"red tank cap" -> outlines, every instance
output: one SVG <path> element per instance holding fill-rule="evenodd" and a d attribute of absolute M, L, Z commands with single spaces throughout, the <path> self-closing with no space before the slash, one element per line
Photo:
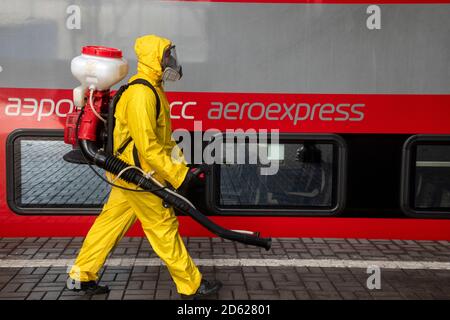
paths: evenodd
<path fill-rule="evenodd" d="M 122 58 L 122 51 L 118 49 L 109 47 L 99 46 L 84 46 L 82 49 L 82 54 L 84 54 L 103 57 L 112 58 Z"/>

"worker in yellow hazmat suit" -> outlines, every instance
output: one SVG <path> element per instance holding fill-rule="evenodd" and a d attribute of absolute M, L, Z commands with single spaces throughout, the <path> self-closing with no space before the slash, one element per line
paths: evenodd
<path fill-rule="evenodd" d="M 176 189 L 181 188 L 188 188 L 195 178 L 186 165 L 179 149 L 172 152 L 178 146 L 171 138 L 171 128 L 169 104 L 162 87 L 164 82 L 178 80 L 182 75 L 181 67 L 178 63 L 174 46 L 170 40 L 153 35 L 148 35 L 136 39 L 135 50 L 138 59 L 137 74 L 130 79 L 129 84 L 139 78 L 148 81 L 156 91 L 143 84 L 131 85 L 122 95 L 116 107 L 114 135 L 114 152 L 122 151 L 118 157 L 128 163 L 138 165 L 146 172 L 154 172 L 153 176 L 163 184 L 167 182 Z M 146 236 L 157 255 L 164 261 L 176 285 L 178 293 L 185 297 L 199 297 L 213 293 L 219 290 L 221 286 L 220 282 L 203 280 L 201 274 L 186 249 L 178 230 L 178 221 L 172 208 L 166 208 L 160 198 L 150 192 L 135 192 L 113 187 L 108 200 L 88 233 L 74 265 L 69 273 L 68 288 L 76 291 L 82 290 L 92 294 L 105 293 L 109 291 L 109 287 L 97 285 L 98 272 L 103 265 L 109 253 L 132 225 L 139 218 Z M 115 184 L 136 190 L 136 186 L 117 179 Z M 180 154 L 180 159 L 173 159 L 171 154 Z M 157 108 L 158 100 L 160 109 Z"/>

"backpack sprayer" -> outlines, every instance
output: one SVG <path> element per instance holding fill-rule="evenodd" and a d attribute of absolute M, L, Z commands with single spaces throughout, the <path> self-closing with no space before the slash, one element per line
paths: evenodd
<path fill-rule="evenodd" d="M 81 82 L 81 86 L 74 89 L 73 94 L 74 103 L 77 109 L 67 116 L 64 137 L 65 143 L 71 144 L 76 152 L 71 151 L 72 155 L 81 152 L 81 157 L 76 158 L 65 155 L 64 159 L 69 162 L 82 163 L 87 163 L 99 177 L 115 187 L 137 192 L 151 192 L 173 207 L 190 216 L 196 221 L 215 234 L 223 238 L 251 245 L 262 247 L 269 251 L 271 244 L 271 238 L 261 238 L 257 232 L 228 230 L 214 223 L 204 215 L 187 199 L 175 191 L 168 188 L 138 167 L 126 163 L 113 155 L 112 140 L 115 107 L 121 95 L 128 85 L 121 87 L 116 95 L 111 94 L 110 88 L 124 78 L 128 72 L 128 65 L 119 49 L 95 46 L 87 46 L 82 48 L 82 54 L 74 58 L 71 63 L 72 74 Z M 106 179 L 93 169 L 91 165 L 95 165 L 125 181 L 136 185 L 143 189 L 131 189 L 116 185 Z"/>

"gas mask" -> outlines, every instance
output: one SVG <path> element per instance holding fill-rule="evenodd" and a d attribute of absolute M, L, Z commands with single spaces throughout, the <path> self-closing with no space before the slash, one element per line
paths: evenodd
<path fill-rule="evenodd" d="M 170 45 L 164 52 L 162 62 L 163 73 L 162 78 L 163 81 L 176 81 L 182 78 L 182 66 L 178 63 L 175 45 Z"/>

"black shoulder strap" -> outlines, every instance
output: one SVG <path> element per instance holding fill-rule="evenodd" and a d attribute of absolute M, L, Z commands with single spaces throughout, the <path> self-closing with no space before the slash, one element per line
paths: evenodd
<path fill-rule="evenodd" d="M 139 159 L 137 149 L 135 145 L 133 147 L 133 158 L 135 166 L 141 168 L 140 160 Z M 126 139 L 118 150 L 117 149 L 117 154 L 119 154 L 123 153 L 123 152 L 132 140 L 131 136 Z"/>
<path fill-rule="evenodd" d="M 125 150 L 128 145 L 132 140 L 131 136 L 127 138 L 122 144 L 120 148 L 118 148 L 117 153 L 118 154 L 122 154 L 124 150 Z"/>
<path fill-rule="evenodd" d="M 132 150 L 133 156 L 133 158 L 135 166 L 139 168 L 142 168 L 141 165 L 138 154 L 138 152 L 135 144 L 133 147 L 133 152 Z"/>
<path fill-rule="evenodd" d="M 137 84 L 141 84 L 146 86 L 150 88 L 153 92 L 156 98 L 156 119 L 158 119 L 160 111 L 161 106 L 160 105 L 160 101 L 159 96 L 155 88 L 151 83 L 146 80 L 142 79 L 139 78 L 129 83 L 128 86 Z"/>
<path fill-rule="evenodd" d="M 158 119 L 160 112 L 161 105 L 159 96 L 155 88 L 151 83 L 146 80 L 139 78 L 119 88 L 116 94 L 115 93 L 113 104 L 116 105 L 124 91 L 131 85 L 139 84 L 144 85 L 151 89 L 154 94 L 156 98 L 156 120 Z M 131 135 L 123 142 L 121 146 L 117 151 L 120 155 L 126 148 L 132 140 Z M 136 146 L 134 144 L 133 151 L 133 158 L 134 162 L 137 167 L 141 167 Z"/>

